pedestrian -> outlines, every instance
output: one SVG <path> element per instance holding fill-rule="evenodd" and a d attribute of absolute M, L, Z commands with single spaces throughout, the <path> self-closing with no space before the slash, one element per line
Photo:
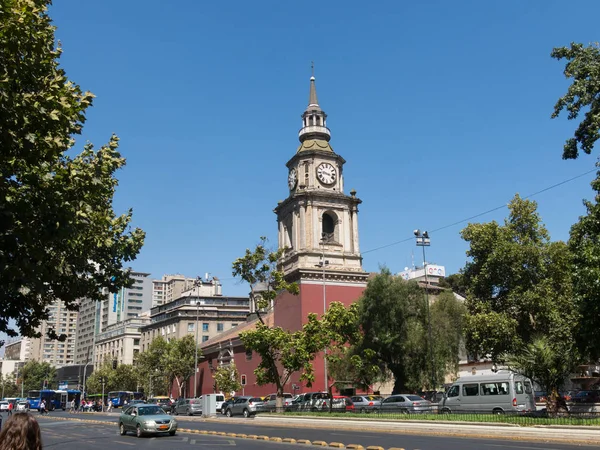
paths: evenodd
<path fill-rule="evenodd" d="M 7 416 L 9 417 L 12 416 L 14 405 L 12 401 L 9 401 L 8 406 L 8 412 Z"/>
<path fill-rule="evenodd" d="M 45 415 L 43 414 L 47 413 L 46 408 L 46 403 L 44 399 L 43 398 L 40 404 L 40 415 Z"/>
<path fill-rule="evenodd" d="M 109 398 L 107 401 L 107 410 L 105 411 L 110 412 L 111 412 L 112 408 L 113 404 L 112 406 L 112 402 Z"/>
<path fill-rule="evenodd" d="M 69 413 L 74 413 L 75 407 L 75 401 L 74 399 L 69 402 Z"/>
<path fill-rule="evenodd" d="M 0 434 L 0 450 L 42 450 L 42 442 L 40 428 L 38 423 L 34 417 L 28 412 L 15 414 L 10 417 L 4 425 Z"/>

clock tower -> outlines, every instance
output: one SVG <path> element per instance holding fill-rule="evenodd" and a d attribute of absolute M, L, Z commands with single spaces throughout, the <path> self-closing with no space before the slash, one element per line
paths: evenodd
<path fill-rule="evenodd" d="M 275 307 L 275 321 L 277 325 L 293 330 L 301 327 L 310 312 L 321 314 L 330 302 L 337 301 L 349 304 L 357 300 L 366 286 L 367 274 L 362 268 L 362 259 L 359 248 L 358 223 L 358 206 L 361 202 L 353 189 L 347 196 L 344 192 L 344 176 L 343 167 L 346 161 L 334 151 L 330 143 L 331 134 L 327 124 L 327 116 L 318 103 L 314 75 L 310 79 L 309 103 L 302 116 L 302 126 L 299 132 L 300 144 L 295 154 L 286 164 L 288 169 L 287 184 L 289 195 L 285 200 L 280 202 L 275 209 L 278 223 L 278 247 L 287 249 L 279 264 L 288 281 L 299 283 L 300 293 L 297 297 L 283 294 Z"/>

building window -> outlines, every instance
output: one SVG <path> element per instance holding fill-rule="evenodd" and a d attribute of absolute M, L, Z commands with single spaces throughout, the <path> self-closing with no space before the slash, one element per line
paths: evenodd
<path fill-rule="evenodd" d="M 246 358 L 246 361 L 248 361 L 252 360 L 252 352 L 251 350 L 247 350 L 245 354 Z"/>
<path fill-rule="evenodd" d="M 222 332 L 224 329 L 224 324 L 222 323 L 217 323 L 217 330 L 218 332 Z"/>
<path fill-rule="evenodd" d="M 202 331 L 204 332 L 208 332 L 209 330 L 209 323 L 203 323 L 202 327 Z"/>
<path fill-rule="evenodd" d="M 189 322 L 188 325 L 188 332 L 194 331 L 195 325 L 193 322 Z"/>
<path fill-rule="evenodd" d="M 202 338 L 202 342 L 206 342 L 209 338 L 209 336 L 205 335 L 203 335 Z"/>

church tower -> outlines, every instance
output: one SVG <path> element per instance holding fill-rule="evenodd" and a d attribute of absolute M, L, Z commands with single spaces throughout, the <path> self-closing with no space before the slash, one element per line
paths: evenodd
<path fill-rule="evenodd" d="M 279 303 L 275 309 L 275 323 L 289 329 L 299 329 L 309 313 L 314 312 L 320 315 L 331 302 L 338 301 L 348 304 L 357 300 L 366 286 L 367 274 L 362 269 L 362 259 L 359 248 L 358 221 L 358 206 L 361 202 L 353 189 L 347 196 L 344 192 L 344 178 L 343 167 L 346 161 L 334 151 L 330 144 L 331 135 L 327 123 L 327 115 L 321 108 L 318 101 L 314 75 L 310 79 L 309 103 L 302 116 L 302 127 L 299 132 L 300 144 L 295 154 L 287 163 L 289 196 L 275 207 L 278 224 L 278 248 L 287 248 L 280 265 L 287 280 L 297 282 L 300 288 L 300 294 Z"/>

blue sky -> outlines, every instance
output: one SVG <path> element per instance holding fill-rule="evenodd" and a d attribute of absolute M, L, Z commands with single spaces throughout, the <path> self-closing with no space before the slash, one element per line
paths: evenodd
<path fill-rule="evenodd" d="M 359 227 L 365 270 L 375 271 L 384 264 L 396 272 L 411 264 L 412 252 L 418 264 L 422 260 L 413 240 L 370 251 L 412 237 L 412 229 L 434 230 L 506 203 L 517 193 L 527 195 L 594 168 L 595 156 L 583 155 L 576 161 L 562 161 L 562 145 L 576 126 L 565 118 L 549 119 L 555 102 L 569 86 L 562 73 L 564 65 L 550 58 L 552 47 L 598 40 L 598 1 L 512 1 L 332 2 L 236 1 L 222 2 L 134 0 L 56 1 L 51 10 L 64 51 L 62 63 L 70 78 L 97 96 L 77 148 L 89 140 L 100 147 L 114 131 L 119 135 L 128 166 L 117 174 L 121 182 L 114 203 L 118 212 L 134 209 L 134 224 L 147 232 L 146 244 L 132 268 L 158 277 L 169 272 L 194 276 L 208 272 L 222 279 L 225 295 L 246 295 L 248 288 L 231 278 L 231 262 L 266 234 L 275 246 L 277 227 L 273 207 L 288 195 L 286 162 L 297 150 L 301 114 L 307 104 L 311 63 L 314 59 L 320 105 L 327 112 L 334 150 L 346 159 L 345 174 L 346 193 L 355 188 L 361 200 Z M 592 197 L 590 174 L 534 197 L 553 239 L 567 239 L 569 228 L 584 211 L 581 200 Z M 466 222 L 432 234 L 427 260 L 445 265 L 450 274 L 464 266 L 466 246 L 459 235 Z M 503 220 L 508 210 L 501 209 L 476 221 Z"/>

